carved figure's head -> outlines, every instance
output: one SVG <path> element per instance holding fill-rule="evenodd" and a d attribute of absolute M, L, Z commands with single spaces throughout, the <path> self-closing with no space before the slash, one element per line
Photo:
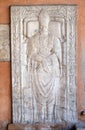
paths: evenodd
<path fill-rule="evenodd" d="M 41 26 L 48 26 L 50 19 L 48 14 L 47 11 L 42 9 L 40 12 L 39 17 L 39 21 Z"/>

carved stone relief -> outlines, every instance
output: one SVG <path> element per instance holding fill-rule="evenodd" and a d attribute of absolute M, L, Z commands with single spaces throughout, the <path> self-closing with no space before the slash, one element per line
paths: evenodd
<path fill-rule="evenodd" d="M 84 68 L 85 64 L 85 60 L 84 55 L 85 57 L 85 50 L 83 46 L 82 48 L 82 68 L 81 66 L 82 70 L 82 74 L 83 84 L 83 99 L 85 98 L 85 66 Z M 85 101 L 83 100 L 82 99 L 82 107 L 84 110 L 85 106 Z"/>
<path fill-rule="evenodd" d="M 10 49 L 9 42 L 10 44 L 9 39 L 9 25 L 6 25 L 0 24 L 0 61 L 10 61 Z"/>
<path fill-rule="evenodd" d="M 38 123 L 48 123 L 53 124 L 65 121 L 69 121 L 73 122 L 77 120 L 77 108 L 76 104 L 77 100 L 76 97 L 77 91 L 76 78 L 77 74 L 76 65 L 76 6 L 67 6 L 57 5 L 55 6 L 15 6 L 11 7 L 11 35 L 12 69 L 12 84 L 13 106 L 13 123 L 31 123 L 29 124 Z"/>

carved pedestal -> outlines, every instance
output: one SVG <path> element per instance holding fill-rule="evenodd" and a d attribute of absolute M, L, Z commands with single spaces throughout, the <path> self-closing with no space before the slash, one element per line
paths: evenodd
<path fill-rule="evenodd" d="M 77 91 L 76 79 L 77 74 L 76 65 L 76 12 L 76 6 L 54 5 L 56 6 L 15 6 L 11 7 L 11 38 L 12 72 L 12 93 L 13 99 L 12 97 L 13 115 L 13 122 L 14 124 L 9 126 L 9 130 L 13 129 L 18 130 L 22 130 L 23 129 L 27 130 L 31 129 L 35 130 L 35 127 L 29 128 L 29 125 L 15 125 L 16 123 L 25 124 L 33 124 L 37 123 L 50 124 L 62 123 L 63 121 L 70 122 L 75 122 L 77 119 L 76 93 Z"/>

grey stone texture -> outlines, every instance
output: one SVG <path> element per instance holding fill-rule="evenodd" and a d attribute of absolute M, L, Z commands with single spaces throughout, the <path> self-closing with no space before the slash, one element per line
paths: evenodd
<path fill-rule="evenodd" d="M 10 44 L 9 31 L 9 25 L 5 24 L 0 24 L 0 61 L 10 61 Z"/>
<path fill-rule="evenodd" d="M 59 123 L 64 121 L 71 122 L 77 122 L 77 86 L 76 82 L 77 78 L 77 62 L 76 55 L 77 57 L 76 46 L 76 20 L 77 10 L 76 6 L 55 5 L 53 6 L 11 6 L 11 41 L 12 63 L 12 92 L 13 99 L 12 97 L 13 115 L 13 123 L 29 123 L 31 124 L 39 122 L 42 123 L 51 123 L 49 124 Z"/>

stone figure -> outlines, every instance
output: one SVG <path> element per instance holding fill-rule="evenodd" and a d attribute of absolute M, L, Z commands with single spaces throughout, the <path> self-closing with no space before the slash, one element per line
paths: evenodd
<path fill-rule="evenodd" d="M 47 12 L 43 10 L 41 10 L 39 16 L 39 31 L 33 36 L 29 38 L 28 37 L 27 50 L 27 55 L 28 71 L 30 83 L 30 86 L 32 90 L 32 109 L 33 107 L 32 113 L 32 117 L 34 122 L 47 123 L 54 123 L 58 121 L 61 121 L 61 118 L 59 114 L 60 96 L 60 89 L 61 85 L 60 81 L 62 73 L 62 54 L 61 43 L 59 37 L 57 37 L 55 33 L 55 36 L 54 33 L 49 30 L 50 18 Z"/>
<path fill-rule="evenodd" d="M 75 5 L 48 5 L 44 6 L 40 5 L 41 6 L 11 6 L 11 43 L 12 77 L 12 114 L 13 120 L 12 118 L 14 124 L 27 124 L 34 126 L 35 123 L 39 122 L 39 126 L 43 126 L 40 123 L 46 123 L 46 126 L 56 126 L 59 122 L 61 125 L 64 121 L 67 122 L 77 122 L 77 79 L 77 52 L 76 38 L 77 30 L 76 32 L 77 14 L 77 6 Z M 29 129 L 24 125 L 24 129 Z"/>

